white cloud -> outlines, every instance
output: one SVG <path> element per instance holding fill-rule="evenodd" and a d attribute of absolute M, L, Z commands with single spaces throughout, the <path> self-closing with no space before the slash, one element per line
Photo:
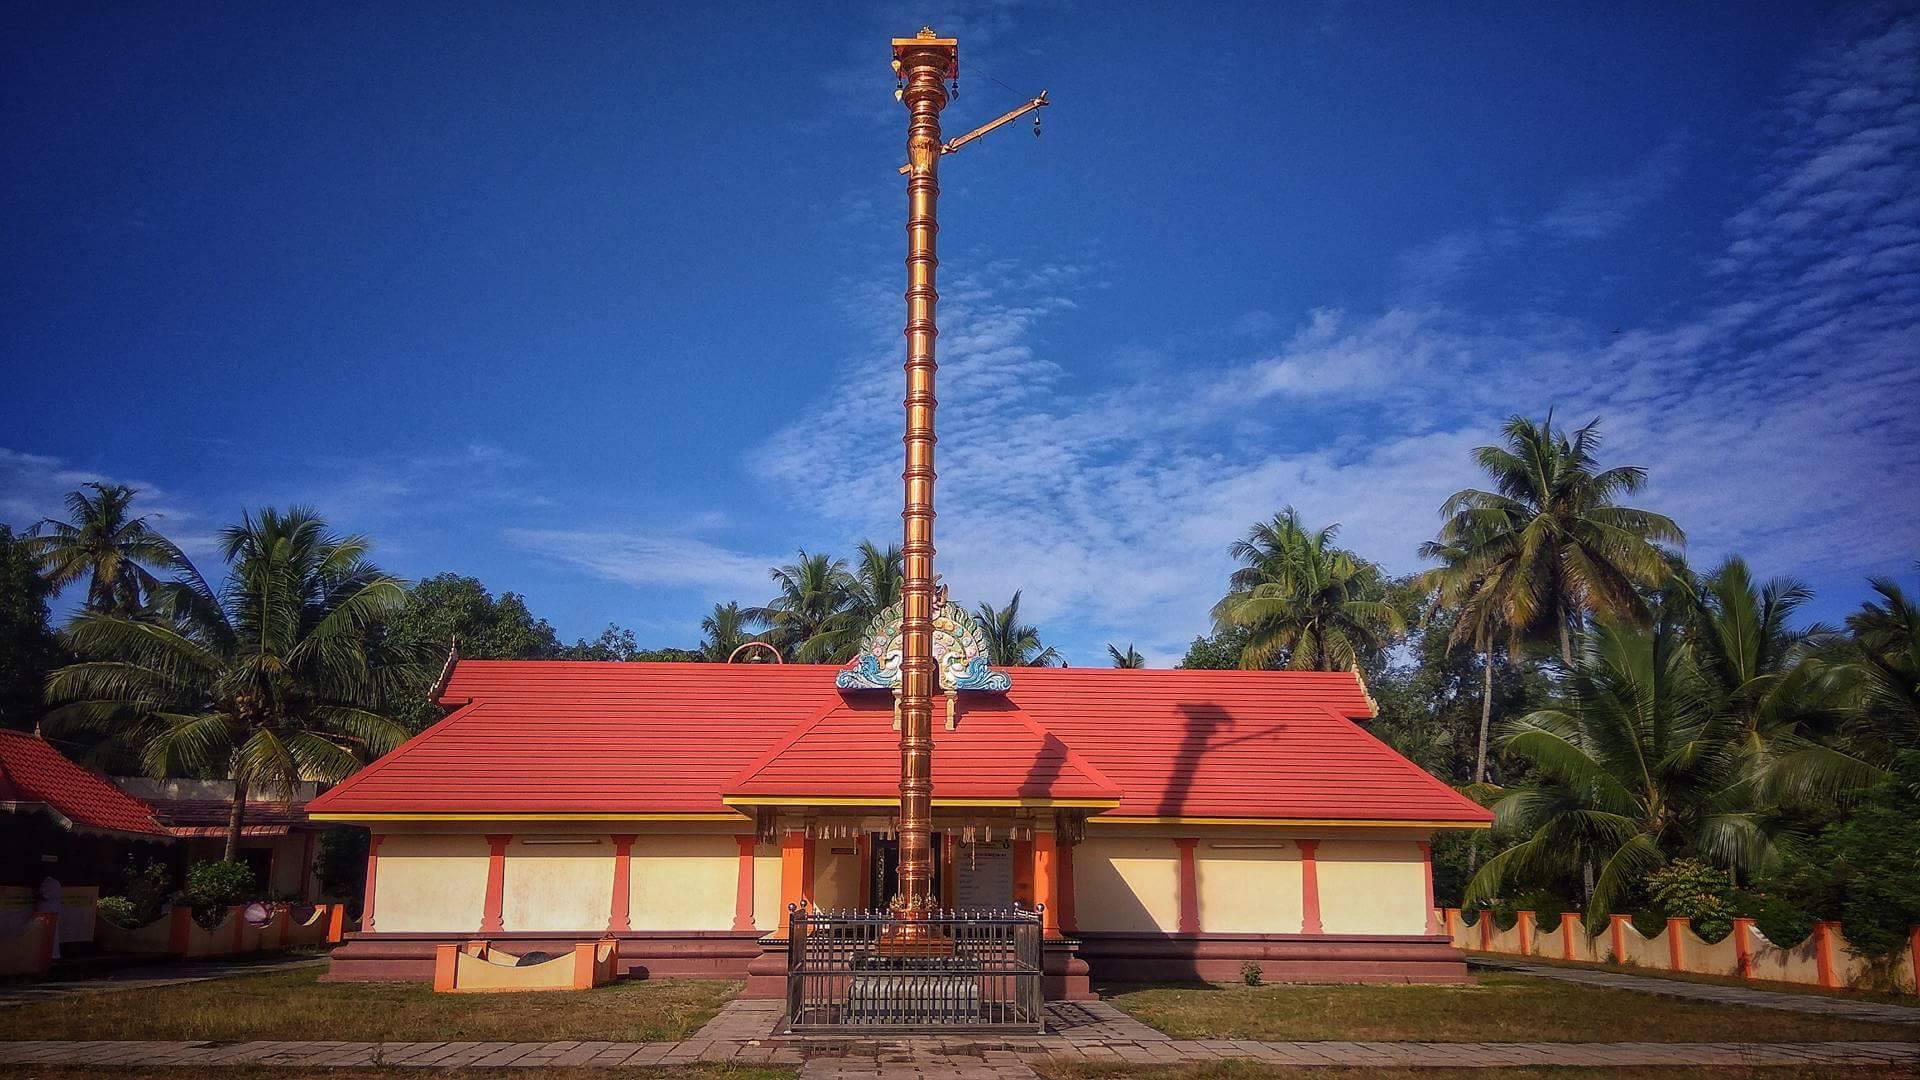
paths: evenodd
<path fill-rule="evenodd" d="M 587 572 L 601 579 L 639 587 L 693 588 L 713 597 L 760 596 L 768 591 L 768 568 L 780 560 L 768 556 L 744 555 L 695 538 L 611 531 L 515 528 L 504 533 L 511 544 Z"/>
<path fill-rule="evenodd" d="M 1654 479 L 1642 502 L 1680 518 L 1702 562 L 1738 548 L 1767 572 L 1849 572 L 1900 564 L 1920 549 L 1920 501 L 1912 498 L 1920 438 L 1911 403 L 1920 399 L 1920 205 L 1920 107 L 1914 18 L 1817 55 L 1768 125 L 1781 138 L 1695 304 L 1661 327 L 1614 336 L 1545 311 L 1474 318 L 1442 305 L 1418 302 L 1369 315 L 1334 309 L 1311 311 L 1276 354 L 1224 369 L 1209 358 L 1111 371 L 1105 386 L 1070 384 L 1044 344 L 1045 320 L 1087 292 L 1083 268 L 996 266 L 947 278 L 940 393 L 939 566 L 962 598 L 997 602 L 1024 586 L 1029 614 L 1060 626 L 1077 661 L 1093 659 L 1102 640 L 1135 641 L 1158 663 L 1177 655 L 1225 581 L 1227 544 L 1255 519 L 1292 502 L 1313 522 L 1342 521 L 1344 542 L 1399 569 L 1410 569 L 1446 495 L 1476 480 L 1466 452 L 1492 439 L 1504 414 L 1556 408 L 1567 423 L 1603 416 L 1609 461 L 1648 464 Z M 857 531 L 894 519 L 899 503 L 895 290 L 874 287 L 855 309 L 876 333 L 872 352 L 849 360 L 837 390 L 755 451 L 754 465 L 794 503 Z M 1666 190 L 1682 166 L 1678 139 L 1618 178 L 1573 192 L 1529 227 L 1497 223 L 1409 254 L 1401 275 L 1438 283 L 1464 273 L 1488 248 L 1593 238 L 1618 228 Z M 1316 420 L 1344 434 L 1315 440 L 1301 424 Z"/>

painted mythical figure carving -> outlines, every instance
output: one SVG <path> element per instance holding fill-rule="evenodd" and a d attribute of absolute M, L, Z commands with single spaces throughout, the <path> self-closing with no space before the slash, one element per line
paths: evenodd
<path fill-rule="evenodd" d="M 957 603 L 946 601 L 936 605 L 932 644 L 941 690 L 1007 691 L 1011 684 L 1008 674 L 992 670 L 986 662 L 986 635 L 976 619 Z M 897 689 L 900 684 L 902 604 L 896 603 L 877 616 L 861 640 L 860 651 L 850 666 L 839 673 L 835 684 L 842 689 Z"/>

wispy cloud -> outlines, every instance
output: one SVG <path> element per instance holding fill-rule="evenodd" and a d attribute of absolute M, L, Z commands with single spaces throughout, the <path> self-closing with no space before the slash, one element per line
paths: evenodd
<path fill-rule="evenodd" d="M 1406 570 L 1447 494 L 1475 479 L 1466 454 L 1510 411 L 1605 419 L 1611 459 L 1653 466 L 1648 503 L 1677 515 L 1692 531 L 1696 559 L 1742 549 L 1770 571 L 1854 571 L 1907 560 L 1920 545 L 1920 500 L 1912 499 L 1920 434 L 1910 405 L 1920 398 L 1920 151 L 1915 20 L 1909 16 L 1823 48 L 1772 119 L 1779 141 L 1693 305 L 1663 325 L 1616 336 L 1547 310 L 1475 317 L 1428 298 L 1369 314 L 1328 308 L 1306 313 L 1277 352 L 1221 368 L 1216 357 L 1127 371 L 1092 393 L 1068 382 L 1045 342 L 1047 318 L 1086 299 L 1088 275 L 1078 267 L 997 266 L 950 278 L 943 310 L 939 543 L 942 569 L 962 597 L 998 600 L 1022 586 L 1034 617 L 1068 622 L 1081 659 L 1105 640 L 1134 640 L 1163 661 L 1206 625 L 1206 609 L 1225 581 L 1225 546 L 1253 520 L 1291 502 L 1315 521 L 1343 521 L 1346 543 Z M 891 317 L 877 321 L 873 351 L 849 360 L 838 388 L 754 453 L 754 463 L 791 501 L 857 531 L 897 511 L 896 410 L 897 336 Z M 1469 271 L 1490 251 L 1593 239 L 1618 229 L 1664 194 L 1684 168 L 1686 142 L 1678 137 L 1616 177 L 1574 190 L 1529 222 L 1494 222 L 1408 254 L 1398 269 L 1433 284 Z M 1297 430 L 1302 417 L 1336 418 L 1339 435 L 1314 439 Z M 892 290 L 873 289 L 861 313 L 893 312 Z"/>
<path fill-rule="evenodd" d="M 1635 216 L 1667 193 L 1682 171 L 1683 153 L 1687 140 L 1684 134 L 1675 134 L 1645 158 L 1621 174 L 1578 186 L 1567 192 L 1539 221 L 1539 227 L 1546 232 L 1575 239 L 1592 240 L 1611 235 L 1627 225 Z"/>
<path fill-rule="evenodd" d="M 213 551 L 214 539 L 208 519 L 153 483 L 132 477 L 111 475 L 75 466 L 57 457 L 23 452 L 0 447 L 0 520 L 21 533 L 47 517 L 63 521 L 68 516 L 65 501 L 68 494 L 90 483 L 112 484 L 123 483 L 141 492 L 134 512 L 146 517 L 190 555 Z"/>
<path fill-rule="evenodd" d="M 514 546 L 589 573 L 598 579 L 639 587 L 690 588 L 717 599 L 743 596 L 758 597 L 768 591 L 768 569 L 780 560 L 767 556 L 743 554 L 692 537 L 609 531 L 517 528 L 506 531 L 506 538 Z"/>

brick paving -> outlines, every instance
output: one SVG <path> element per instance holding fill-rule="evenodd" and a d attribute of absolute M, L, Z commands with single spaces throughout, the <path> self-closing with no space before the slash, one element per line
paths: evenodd
<path fill-rule="evenodd" d="M 1816 994 L 1696 982 L 1591 969 L 1552 966 L 1475 955 L 1469 961 L 1472 967 L 1513 972 L 1578 984 L 1654 994 L 1697 1001 L 1783 1010 L 1834 1018 L 1896 1024 L 1920 1025 L 1920 1008 Z"/>

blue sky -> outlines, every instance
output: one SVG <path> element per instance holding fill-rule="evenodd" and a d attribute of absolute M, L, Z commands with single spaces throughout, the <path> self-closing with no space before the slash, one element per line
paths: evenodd
<path fill-rule="evenodd" d="M 382 564 L 410 578 L 452 569 L 519 593 L 571 638 L 617 621 L 653 644 L 690 644 L 714 600 L 764 600 L 766 567 L 801 547 L 839 551 L 898 532 L 904 114 L 893 98 L 886 39 L 928 22 L 962 39 L 962 94 L 947 115 L 956 134 L 1049 87 L 1045 137 L 1004 130 L 944 162 L 939 567 L 967 603 L 1026 589 L 1027 611 L 1077 664 L 1129 640 L 1163 663 L 1205 626 L 1235 535 L 1288 502 L 1394 570 L 1409 570 L 1446 494 L 1475 480 L 1467 456 L 1512 412 L 1604 419 L 1608 460 L 1652 469 L 1644 503 L 1679 518 L 1698 564 L 1743 551 L 1761 572 L 1808 579 L 1827 618 L 1858 603 L 1870 572 L 1915 578 L 1920 512 L 1920 12 L 1910 5 L 1466 4 L 799 6 L 797 5 L 15 5 L 0 17 L 0 103 L 7 159 L 0 266 L 0 521 L 29 525 L 82 479 L 127 481 L 193 551 L 244 507 L 304 502 L 375 540 Z"/>

